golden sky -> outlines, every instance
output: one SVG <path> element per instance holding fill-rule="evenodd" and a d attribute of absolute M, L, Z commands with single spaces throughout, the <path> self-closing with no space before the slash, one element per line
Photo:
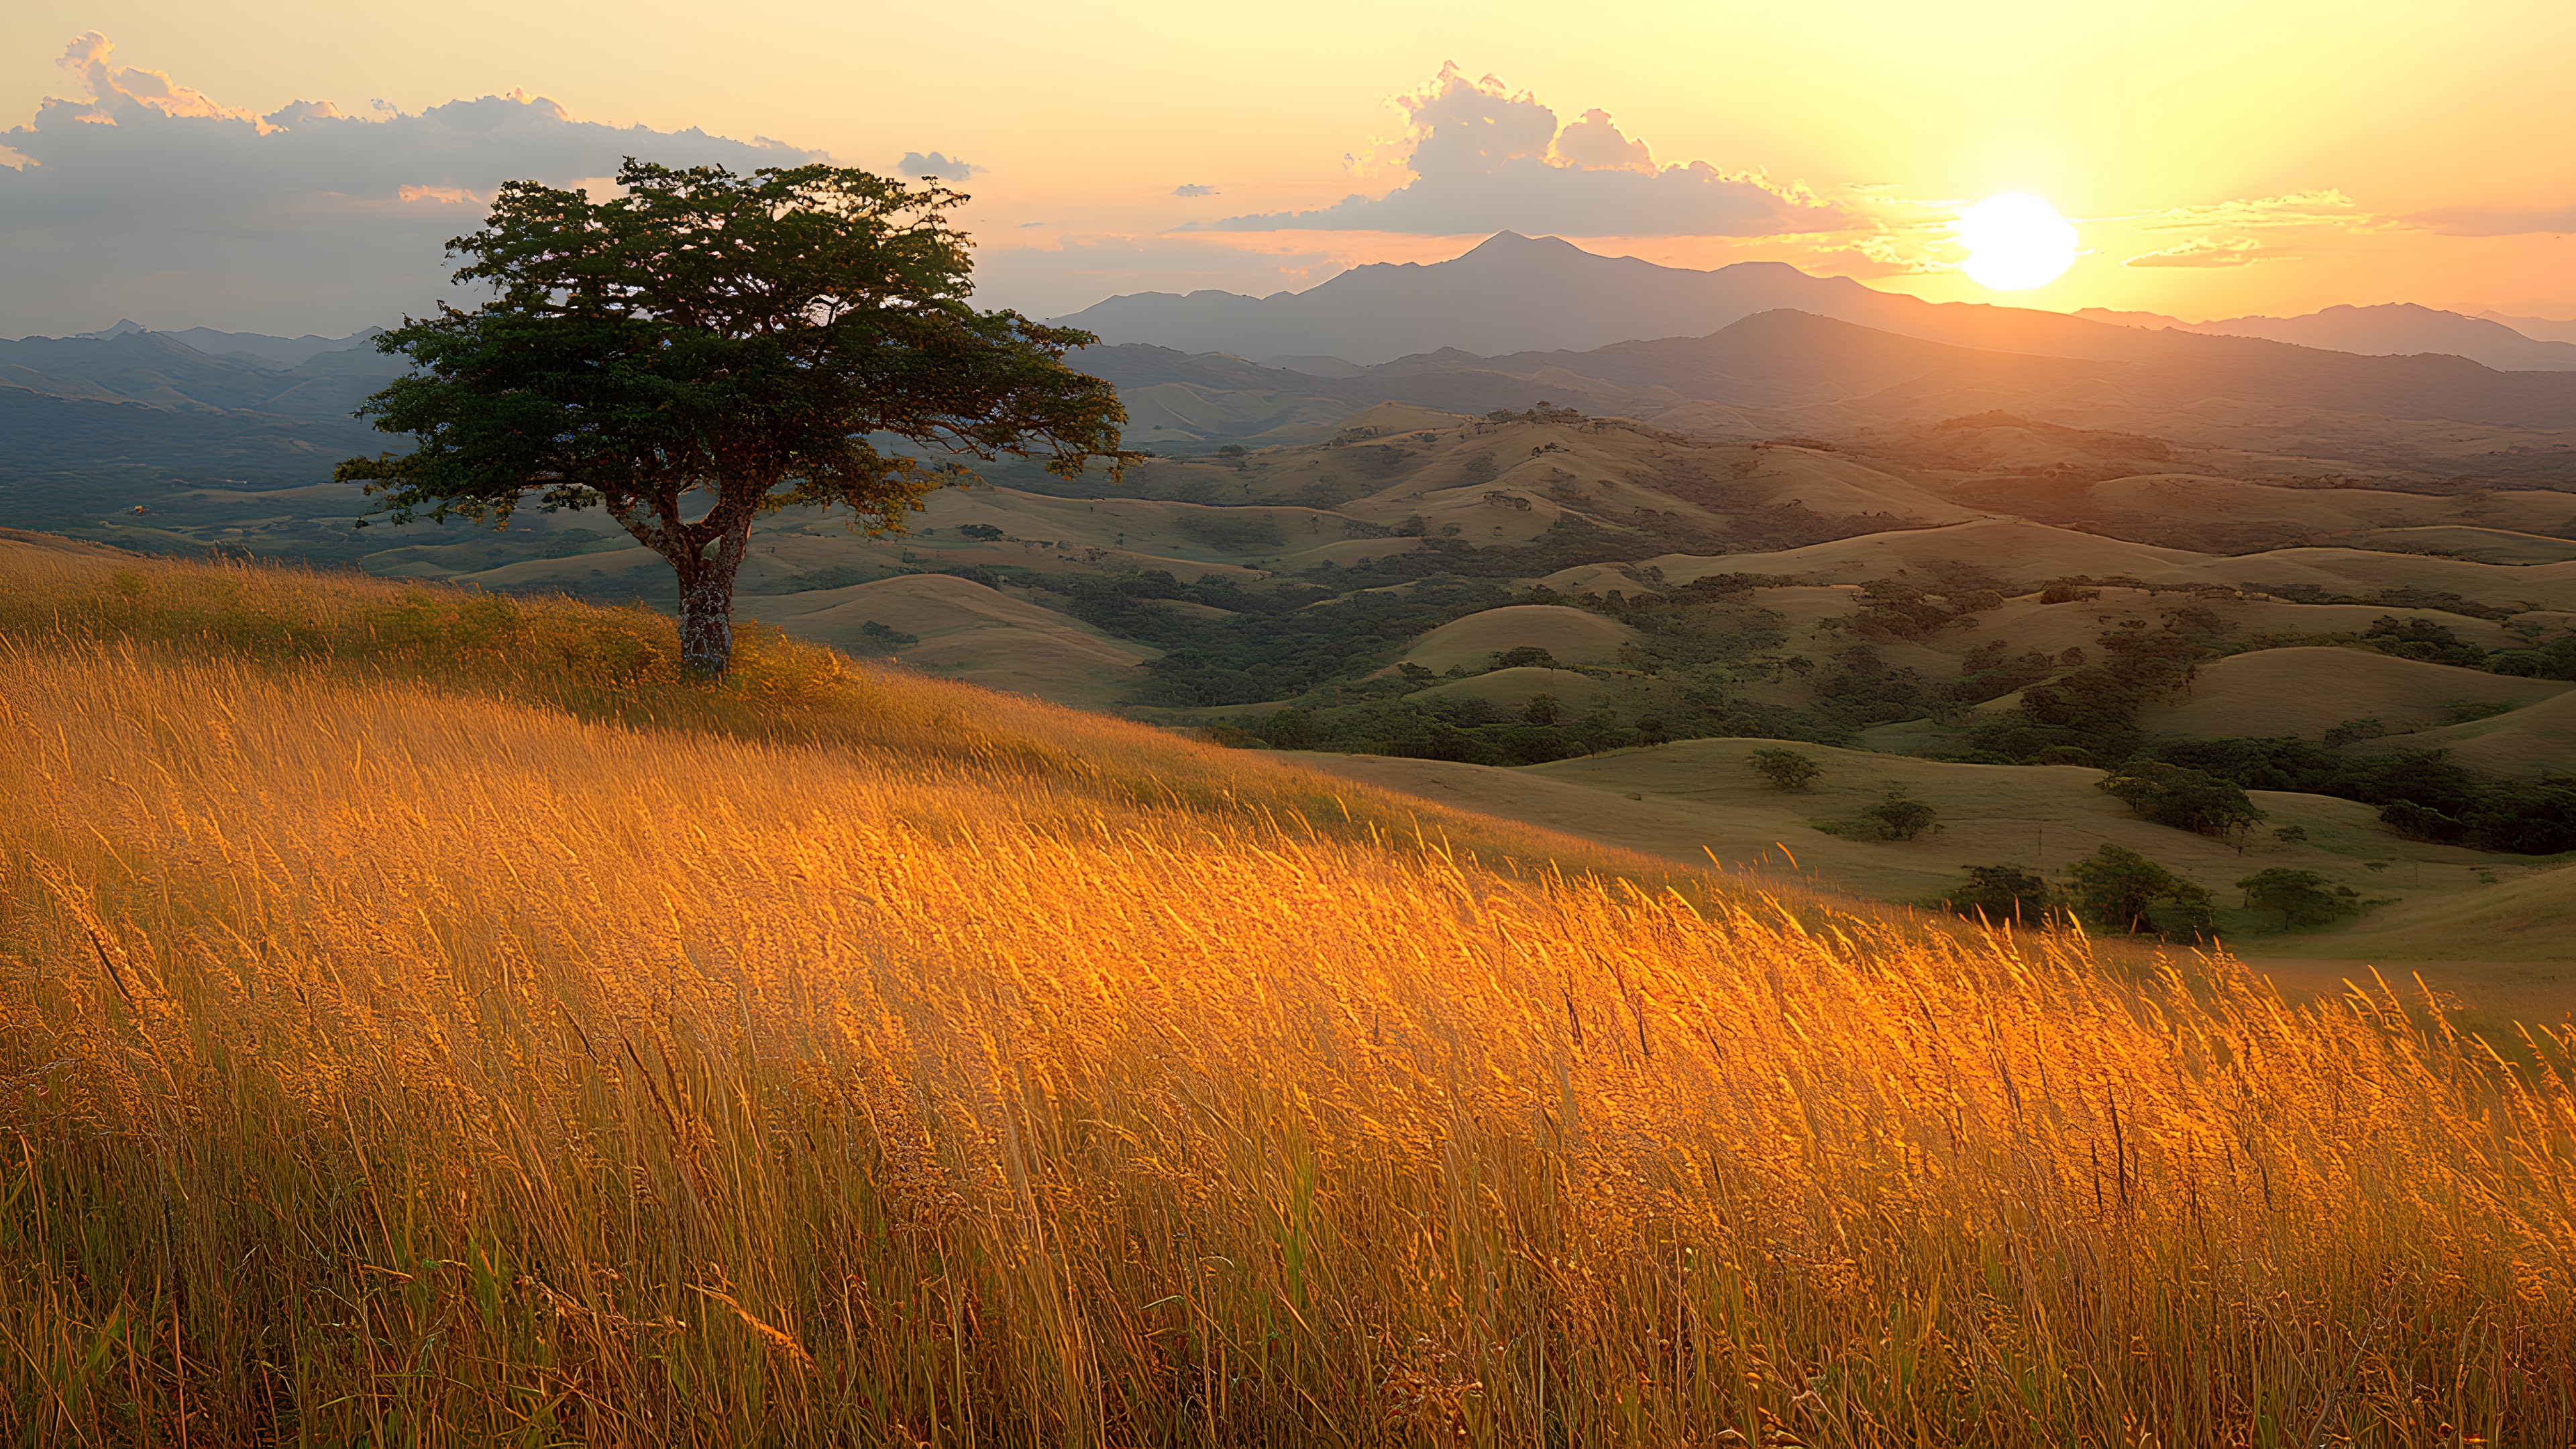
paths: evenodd
<path fill-rule="evenodd" d="M 1127 289 L 1302 286 L 1352 262 L 1455 255 L 1574 152 L 1570 136 L 1464 205 L 1361 208 L 1342 224 L 1206 230 L 1229 218 L 1311 211 L 1432 181 L 1424 121 L 1489 104 L 1504 123 L 1544 106 L 1560 125 L 1606 111 L 1593 141 L 1649 148 L 1638 179 L 1530 201 L 1530 224 L 1599 249 L 1700 266 L 1767 256 L 1944 299 L 2148 309 L 2195 319 L 2386 301 L 2576 317 L 2576 115 L 2567 68 L 2576 54 L 2576 2 L 2167 0 L 2157 5 L 1806 0 L 1795 4 L 1338 3 L 872 3 L 466 0 L 416 6 L 284 0 L 15 0 L 0 12 L 0 127 L 27 124 L 43 98 L 82 95 L 58 60 L 85 31 L 112 41 L 115 60 L 260 115 L 301 99 L 411 111 L 519 88 L 584 120 L 777 140 L 877 169 L 932 150 L 966 162 L 994 294 L 1048 312 Z M 2061 280 L 2034 292 L 1991 294 L 1955 270 L 1945 228 L 1957 206 L 2005 190 L 2036 192 L 2078 223 L 2083 255 Z M 1700 196 L 1742 182 L 1784 200 L 1786 219 L 1720 237 L 1648 197 L 1652 169 L 1705 161 Z"/>

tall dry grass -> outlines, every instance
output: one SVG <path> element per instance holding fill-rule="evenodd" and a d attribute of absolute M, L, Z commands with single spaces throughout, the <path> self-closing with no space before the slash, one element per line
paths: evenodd
<path fill-rule="evenodd" d="M 2572 1039 L 2473 1040 L 2375 995 L 2294 1009 L 2222 961 L 2126 981 L 2072 940 L 1978 941 L 1744 899 L 1494 873 L 1435 850 L 1324 833 L 1283 814 L 1105 795 L 1089 775 L 707 728 L 645 728 L 488 692 L 233 658 L 187 662 L 49 627 L 0 651 L 0 1400 L 21 1443 L 453 1443 L 2564 1444 L 2576 1435 Z"/>

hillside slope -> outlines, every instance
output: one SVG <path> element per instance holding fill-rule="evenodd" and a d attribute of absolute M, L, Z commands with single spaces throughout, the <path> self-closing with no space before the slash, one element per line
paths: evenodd
<path fill-rule="evenodd" d="M 1934 929 L 1665 870 L 1586 877 L 1463 850 L 1440 827 L 1476 820 L 1075 713 L 862 669 L 752 630 L 739 676 L 718 689 L 671 680 L 669 628 L 647 614 L 286 571 L 171 565 L 4 537 L 0 546 L 0 1035 L 12 1162 L 0 1246 L 0 1392 L 31 1443 L 1058 1444 L 1545 1442 L 1829 1442 L 1864 1415 L 1895 1443 L 2110 1443 L 2143 1419 L 2244 1443 L 2315 1399 L 2318 1352 L 2368 1384 L 2419 1374 L 2448 1397 L 2352 1396 L 2354 1436 L 2394 1442 L 2432 1412 L 2487 1426 L 2499 1442 L 2563 1443 L 2576 1423 L 2552 1376 L 2576 1330 L 2575 1209 L 2558 1178 L 2576 1116 L 2564 1034 L 2490 1032 L 2512 1064 L 2406 998 L 2291 1004 L 2226 959 L 2100 960 L 2080 938 Z"/>

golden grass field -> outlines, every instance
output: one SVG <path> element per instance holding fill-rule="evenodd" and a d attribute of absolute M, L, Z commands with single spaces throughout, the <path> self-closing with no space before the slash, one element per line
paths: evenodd
<path fill-rule="evenodd" d="M 668 626 L 649 615 L 69 550 L 20 537 L 0 552 L 0 1350 L 0 1401 L 15 1444 L 1074 1444 L 2013 1445 L 2564 1444 L 2576 1435 L 2576 1034 L 2466 1035 L 2398 988 L 2294 1007 L 2223 958 L 2116 968 L 2075 937 L 1942 931 L 1863 908 L 1767 897 L 1516 827 L 1405 806 L 1367 788 L 960 686 L 880 675 L 763 634 L 721 689 L 676 682 Z"/>

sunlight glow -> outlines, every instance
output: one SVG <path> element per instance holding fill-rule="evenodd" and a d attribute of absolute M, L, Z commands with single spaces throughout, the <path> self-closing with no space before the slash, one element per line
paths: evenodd
<path fill-rule="evenodd" d="M 2054 281 L 2070 268 L 2077 254 L 2077 229 L 2059 215 L 2046 199 L 2026 193 L 2000 193 L 1960 212 L 1955 235 L 1969 252 L 1960 267 L 1971 279 L 1994 291 L 2032 290 Z"/>

